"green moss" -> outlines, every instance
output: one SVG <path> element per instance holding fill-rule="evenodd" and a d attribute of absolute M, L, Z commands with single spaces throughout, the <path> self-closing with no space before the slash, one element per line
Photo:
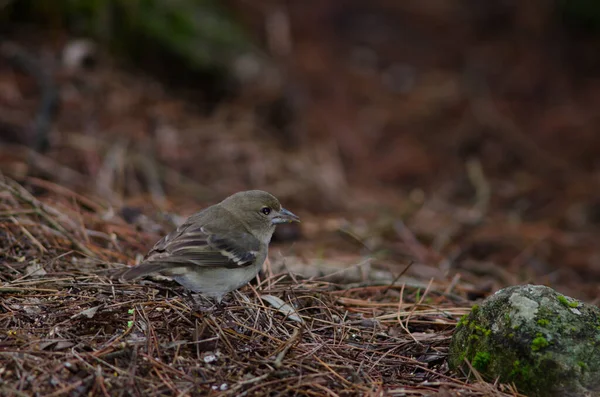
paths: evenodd
<path fill-rule="evenodd" d="M 486 337 L 490 335 L 492 330 L 481 326 L 475 325 L 472 327 L 471 327 L 473 331 L 479 335 L 486 336 Z"/>
<path fill-rule="evenodd" d="M 461 327 L 466 326 L 469 324 L 468 316 L 469 315 L 465 314 L 459 320 L 457 324 L 457 328 Z"/>
<path fill-rule="evenodd" d="M 550 322 L 548 319 L 539 319 L 537 322 L 538 325 L 544 327 L 548 326 Z"/>
<path fill-rule="evenodd" d="M 531 379 L 532 375 L 532 371 L 531 366 L 519 360 L 515 360 L 513 363 L 513 368 L 509 375 L 510 379 L 519 379 L 528 384 Z"/>
<path fill-rule="evenodd" d="M 571 302 L 564 296 L 562 295 L 558 295 L 557 300 L 563 305 L 570 308 L 575 308 L 579 306 L 579 302 L 575 301 Z"/>
<path fill-rule="evenodd" d="M 472 306 L 471 311 L 472 314 L 475 315 L 479 312 L 480 308 L 481 307 L 477 304 L 476 304 Z"/>
<path fill-rule="evenodd" d="M 545 337 L 541 336 L 537 336 L 532 342 L 531 347 L 532 351 L 538 351 L 548 346 L 550 344 L 549 343 Z"/>
<path fill-rule="evenodd" d="M 475 356 L 472 361 L 472 364 L 474 368 L 480 371 L 485 371 L 488 366 L 490 362 L 491 358 L 491 356 L 489 352 L 477 352 Z"/>

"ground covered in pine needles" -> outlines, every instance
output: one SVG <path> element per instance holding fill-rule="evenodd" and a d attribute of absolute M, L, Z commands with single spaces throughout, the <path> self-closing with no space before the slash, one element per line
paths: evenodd
<path fill-rule="evenodd" d="M 224 395 L 378 395 L 384 390 L 390 395 L 513 395 L 506 386 L 496 386 L 483 382 L 467 383 L 465 379 L 449 372 L 445 359 L 450 336 L 458 318 L 470 310 L 466 291 L 433 281 L 419 287 L 405 282 L 340 284 L 314 278 L 306 279 L 290 273 L 265 273 L 259 281 L 228 297 L 221 308 L 190 296 L 174 284 L 157 281 L 128 284 L 111 281 L 110 272 L 140 252 L 146 238 L 143 232 L 92 200 L 52 183 L 31 178 L 25 187 L 5 177 L 0 181 L 1 251 L 3 265 L 0 270 L 0 327 L 1 393 L 7 395 L 174 395 L 218 393 Z"/>

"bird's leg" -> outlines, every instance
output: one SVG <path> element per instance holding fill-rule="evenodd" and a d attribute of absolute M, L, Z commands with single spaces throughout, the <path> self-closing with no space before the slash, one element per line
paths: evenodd
<path fill-rule="evenodd" d="M 215 301 L 216 313 L 218 313 L 218 314 L 223 312 L 226 306 L 226 304 L 224 304 L 222 300 L 223 296 L 217 296 L 219 297 L 214 297 Z"/>
<path fill-rule="evenodd" d="M 204 313 L 211 313 L 219 308 L 220 302 L 216 304 L 211 301 L 211 299 L 201 294 L 190 293 L 193 303 L 193 309 L 199 312 Z"/>

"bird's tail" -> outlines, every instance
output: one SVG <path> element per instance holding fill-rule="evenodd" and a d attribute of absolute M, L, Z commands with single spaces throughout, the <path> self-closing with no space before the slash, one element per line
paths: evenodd
<path fill-rule="evenodd" d="M 152 263 L 142 263 L 142 264 L 132 267 L 124 269 L 121 269 L 113 274 L 112 278 L 126 281 L 135 279 L 141 277 L 160 272 L 168 268 L 168 265 Z"/>

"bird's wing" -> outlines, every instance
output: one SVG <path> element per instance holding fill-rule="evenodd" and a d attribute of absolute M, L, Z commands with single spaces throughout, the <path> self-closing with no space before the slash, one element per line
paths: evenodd
<path fill-rule="evenodd" d="M 160 240 L 150 251 L 141 264 L 130 269 L 121 276 L 126 279 L 131 279 L 154 273 L 177 268 L 194 266 L 211 267 L 236 268 L 248 266 L 255 262 L 259 253 L 261 243 L 256 237 L 244 231 L 239 232 L 223 231 L 212 231 L 197 224 L 189 223 L 183 225 Z"/>

